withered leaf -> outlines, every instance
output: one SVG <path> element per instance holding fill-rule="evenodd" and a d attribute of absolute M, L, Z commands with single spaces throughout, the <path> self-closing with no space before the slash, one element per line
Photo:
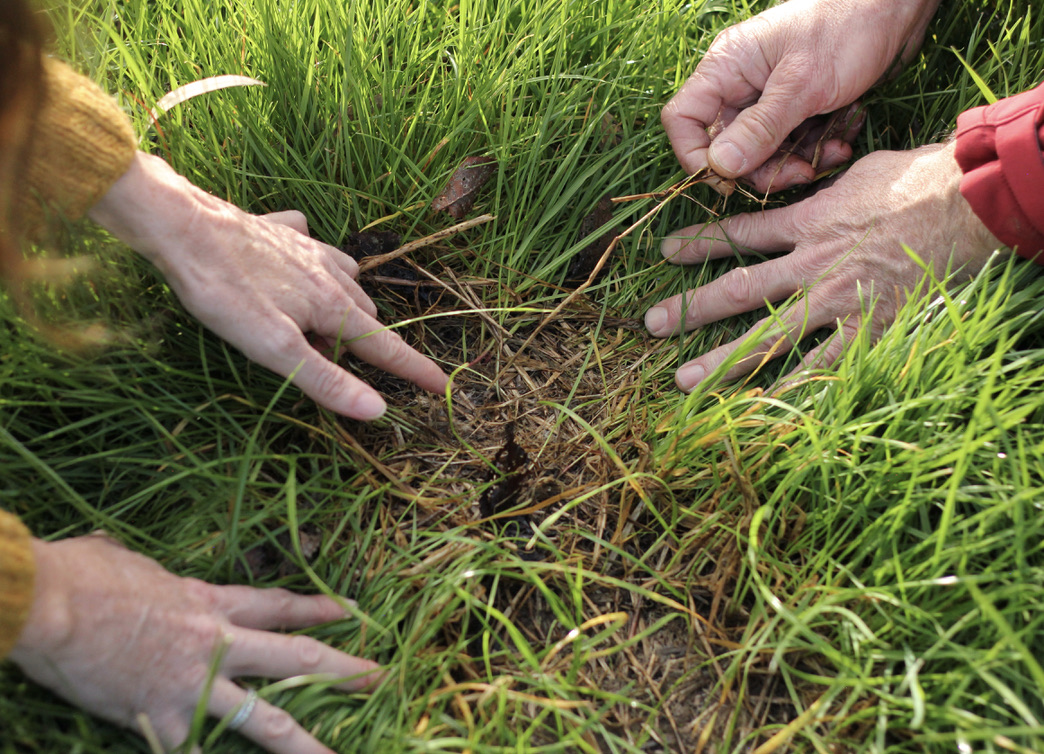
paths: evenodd
<path fill-rule="evenodd" d="M 517 505 L 530 460 L 526 451 L 516 442 L 513 424 L 508 424 L 505 443 L 495 456 L 493 464 L 496 468 L 496 476 L 500 476 L 500 481 L 485 491 L 480 499 L 480 512 L 483 517 L 489 517 Z"/>
<path fill-rule="evenodd" d="M 473 156 L 464 159 L 443 190 L 433 201 L 431 207 L 435 211 L 446 210 L 454 219 L 461 220 L 473 206 L 477 193 L 496 171 L 498 162 L 491 156 Z"/>
<path fill-rule="evenodd" d="M 480 511 L 483 517 L 489 517 L 517 506 L 530 474 L 530 459 L 527 452 L 515 441 L 514 424 L 508 424 L 505 443 L 493 459 L 496 472 L 491 472 L 490 479 L 500 476 L 500 481 L 485 491 L 479 501 Z M 534 532 L 528 516 L 524 514 L 498 519 L 496 523 L 500 524 L 500 535 L 506 539 L 527 540 L 533 536 Z M 520 548 L 516 554 L 522 559 L 529 561 L 541 559 L 543 555 L 537 550 L 530 551 Z"/>
<path fill-rule="evenodd" d="M 274 575 L 280 579 L 303 572 L 293 556 L 294 548 L 288 531 L 281 531 L 275 538 L 275 542 L 265 539 L 244 553 L 244 562 L 237 563 L 237 569 L 250 575 L 255 580 L 263 579 Z M 297 530 L 302 553 L 306 562 L 311 562 L 318 553 L 322 542 L 322 535 L 318 528 L 310 524 L 305 524 Z"/>
<path fill-rule="evenodd" d="M 606 232 L 593 239 L 582 249 L 573 256 L 566 274 L 566 283 L 576 286 L 585 282 L 616 236 L 616 228 L 611 228 Z M 605 194 L 599 201 L 594 209 L 582 220 L 578 235 L 578 240 L 586 238 L 612 219 L 613 205 L 609 194 Z M 602 269 L 600 275 L 609 267 L 607 263 Z"/>
<path fill-rule="evenodd" d="M 619 145 L 622 140 L 622 126 L 608 111 L 603 117 L 599 124 L 600 140 L 599 145 L 604 150 L 609 150 Z"/>

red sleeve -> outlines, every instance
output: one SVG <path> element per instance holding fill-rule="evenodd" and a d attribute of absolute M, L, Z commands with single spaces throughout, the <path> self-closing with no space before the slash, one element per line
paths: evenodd
<path fill-rule="evenodd" d="M 963 172 L 960 190 L 977 215 L 994 235 L 1006 245 L 1015 249 L 1019 255 L 1044 265 L 1044 255 L 1038 255 L 1044 248 L 1044 120 L 1044 84 L 1033 89 L 986 106 L 972 109 L 961 114 L 957 119 L 956 158 Z"/>

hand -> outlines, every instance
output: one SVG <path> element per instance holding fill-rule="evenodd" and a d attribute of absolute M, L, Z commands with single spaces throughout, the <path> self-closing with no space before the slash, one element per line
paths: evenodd
<path fill-rule="evenodd" d="M 794 205 L 762 212 L 737 215 L 717 223 L 689 227 L 664 239 L 660 250 L 671 263 L 690 264 L 746 252 L 791 252 L 766 262 L 732 270 L 700 288 L 661 302 L 646 312 L 646 324 L 653 335 L 665 337 L 802 293 L 800 300 L 779 314 L 780 327 L 762 337 L 751 353 L 727 371 L 726 380 L 750 372 L 772 348 L 773 357 L 791 350 L 803 336 L 823 327 L 838 327 L 838 335 L 804 357 L 804 367 L 832 364 L 860 327 L 869 326 L 875 339 L 895 317 L 898 307 L 922 281 L 924 271 L 901 246 L 905 243 L 942 277 L 948 264 L 969 276 L 978 271 L 1001 244 L 985 227 L 959 193 L 961 173 L 954 156 L 954 143 L 900 152 L 876 152 L 860 159 L 832 185 Z M 678 386 L 687 392 L 697 386 L 758 330 L 764 320 L 742 337 L 683 365 L 675 376 Z M 872 322 L 863 322 L 863 314 L 873 306 Z"/>
<path fill-rule="evenodd" d="M 368 420 L 379 417 L 387 406 L 375 390 L 324 356 L 309 344 L 305 333 L 314 333 L 329 342 L 339 343 L 363 359 L 435 393 L 443 391 L 449 379 L 433 361 L 406 345 L 399 335 L 377 322 L 375 306 L 354 280 L 358 270 L 355 261 L 338 250 L 309 238 L 305 219 L 299 212 L 279 213 L 268 220 L 247 213 L 195 187 L 172 170 L 162 159 L 139 152 L 130 169 L 89 212 L 90 217 L 154 263 L 191 314 L 254 360 L 285 377 L 293 374 L 293 382 L 318 403 L 349 417 Z"/>
<path fill-rule="evenodd" d="M 11 657 L 29 677 L 91 713 L 140 731 L 139 715 L 145 715 L 167 749 L 184 743 L 217 646 L 225 642 L 228 648 L 206 704 L 209 715 L 220 718 L 235 712 L 248 693 L 231 680 L 238 676 L 281 678 L 317 673 L 343 680 L 337 688 L 356 691 L 379 679 L 377 664 L 341 653 L 309 637 L 268 633 L 272 628 L 301 628 L 345 618 L 343 607 L 324 596 L 298 596 L 284 590 L 212 585 L 193 579 L 175 577 L 150 559 L 126 549 L 106 536 L 97 534 L 50 543 L 33 540 L 37 571 L 34 601 L 28 621 Z M 332 754 L 283 711 L 260 699 L 239 731 L 266 749 L 283 754 Z"/>
<path fill-rule="evenodd" d="M 852 157 L 851 142 L 861 125 L 850 112 L 832 133 L 812 134 L 816 124 L 809 122 L 803 135 L 799 128 L 806 119 L 830 113 L 853 103 L 899 60 L 906 61 L 916 53 L 939 0 L 790 0 L 720 33 L 689 79 L 663 109 L 661 119 L 680 164 L 690 175 L 707 166 L 725 178 L 747 177 L 760 191 L 767 192 L 811 181 L 817 173 L 812 164 L 817 156 L 819 170 L 837 167 Z M 771 159 L 794 132 L 794 154 L 782 153 Z"/>

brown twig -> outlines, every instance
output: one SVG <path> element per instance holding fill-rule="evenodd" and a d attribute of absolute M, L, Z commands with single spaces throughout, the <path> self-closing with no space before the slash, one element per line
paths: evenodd
<path fill-rule="evenodd" d="M 494 219 L 493 215 L 486 214 L 451 226 L 424 237 L 407 243 L 397 249 L 384 254 L 368 257 L 358 265 L 360 273 L 368 271 L 380 265 L 391 261 L 415 250 L 430 245 L 455 234 L 486 223 Z"/>

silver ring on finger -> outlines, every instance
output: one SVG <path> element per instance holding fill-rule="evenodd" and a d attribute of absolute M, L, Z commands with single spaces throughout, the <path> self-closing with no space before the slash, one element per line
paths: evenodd
<path fill-rule="evenodd" d="M 227 725 L 228 730 L 236 731 L 242 728 L 248 720 L 256 707 L 259 697 L 256 691 L 252 688 L 248 690 L 245 698 Z"/>

